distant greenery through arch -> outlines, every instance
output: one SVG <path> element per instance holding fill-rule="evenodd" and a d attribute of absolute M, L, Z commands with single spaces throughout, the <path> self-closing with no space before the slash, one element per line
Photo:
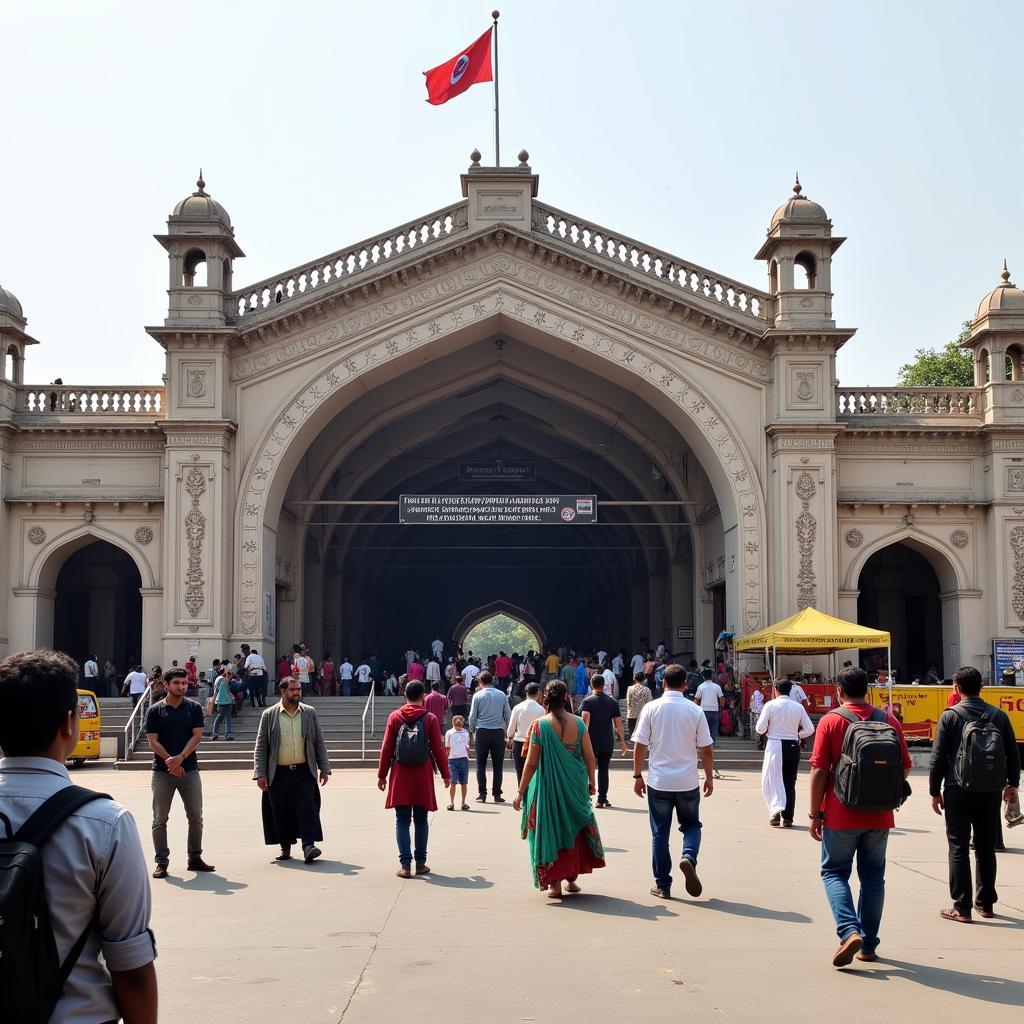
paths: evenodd
<path fill-rule="evenodd" d="M 530 629 L 521 622 L 505 614 L 496 614 L 474 626 L 466 635 L 462 645 L 464 651 L 472 651 L 475 657 L 485 658 L 502 650 L 509 655 L 515 652 L 523 654 L 530 650 L 538 651 L 540 642 Z"/>

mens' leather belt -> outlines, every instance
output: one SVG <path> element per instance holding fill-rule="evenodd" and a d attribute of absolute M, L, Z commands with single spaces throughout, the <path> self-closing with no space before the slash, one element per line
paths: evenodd
<path fill-rule="evenodd" d="M 280 765 L 279 767 L 289 770 L 296 770 L 307 766 L 305 763 L 297 763 L 299 764 L 285 765 Z"/>

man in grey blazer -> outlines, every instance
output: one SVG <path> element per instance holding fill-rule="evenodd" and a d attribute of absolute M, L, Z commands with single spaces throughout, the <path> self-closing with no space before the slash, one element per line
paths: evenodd
<path fill-rule="evenodd" d="M 320 817 L 320 794 L 316 784 L 318 774 L 321 787 L 326 784 L 331 773 L 326 743 L 314 708 L 301 702 L 301 685 L 297 678 L 288 675 L 279 681 L 280 702 L 264 710 L 261 716 L 254 754 L 254 778 L 262 793 L 262 814 L 266 845 L 279 845 L 282 851 L 276 860 L 290 860 L 291 846 L 300 838 L 305 862 L 310 863 L 322 854 L 316 843 L 323 839 Z"/>

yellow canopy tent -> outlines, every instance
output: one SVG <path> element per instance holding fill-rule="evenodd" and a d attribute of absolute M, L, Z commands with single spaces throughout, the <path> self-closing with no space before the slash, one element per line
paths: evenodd
<path fill-rule="evenodd" d="M 857 648 L 887 648 L 888 685 L 892 686 L 891 663 L 891 633 L 873 629 L 827 615 L 813 608 L 808 607 L 785 619 L 759 631 L 735 640 L 735 652 L 764 650 L 773 681 L 776 675 L 778 653 L 795 654 L 819 654 Z"/>

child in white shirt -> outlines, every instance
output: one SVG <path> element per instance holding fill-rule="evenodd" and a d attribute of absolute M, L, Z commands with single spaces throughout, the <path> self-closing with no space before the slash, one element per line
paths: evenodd
<path fill-rule="evenodd" d="M 445 746 L 448 757 L 450 772 L 450 802 L 446 808 L 450 811 L 454 810 L 455 793 L 457 784 L 461 785 L 462 810 L 467 812 L 470 808 L 467 802 L 467 793 L 469 774 L 469 733 L 464 727 L 465 721 L 463 716 L 457 714 L 452 721 L 453 727 L 445 734 Z"/>

